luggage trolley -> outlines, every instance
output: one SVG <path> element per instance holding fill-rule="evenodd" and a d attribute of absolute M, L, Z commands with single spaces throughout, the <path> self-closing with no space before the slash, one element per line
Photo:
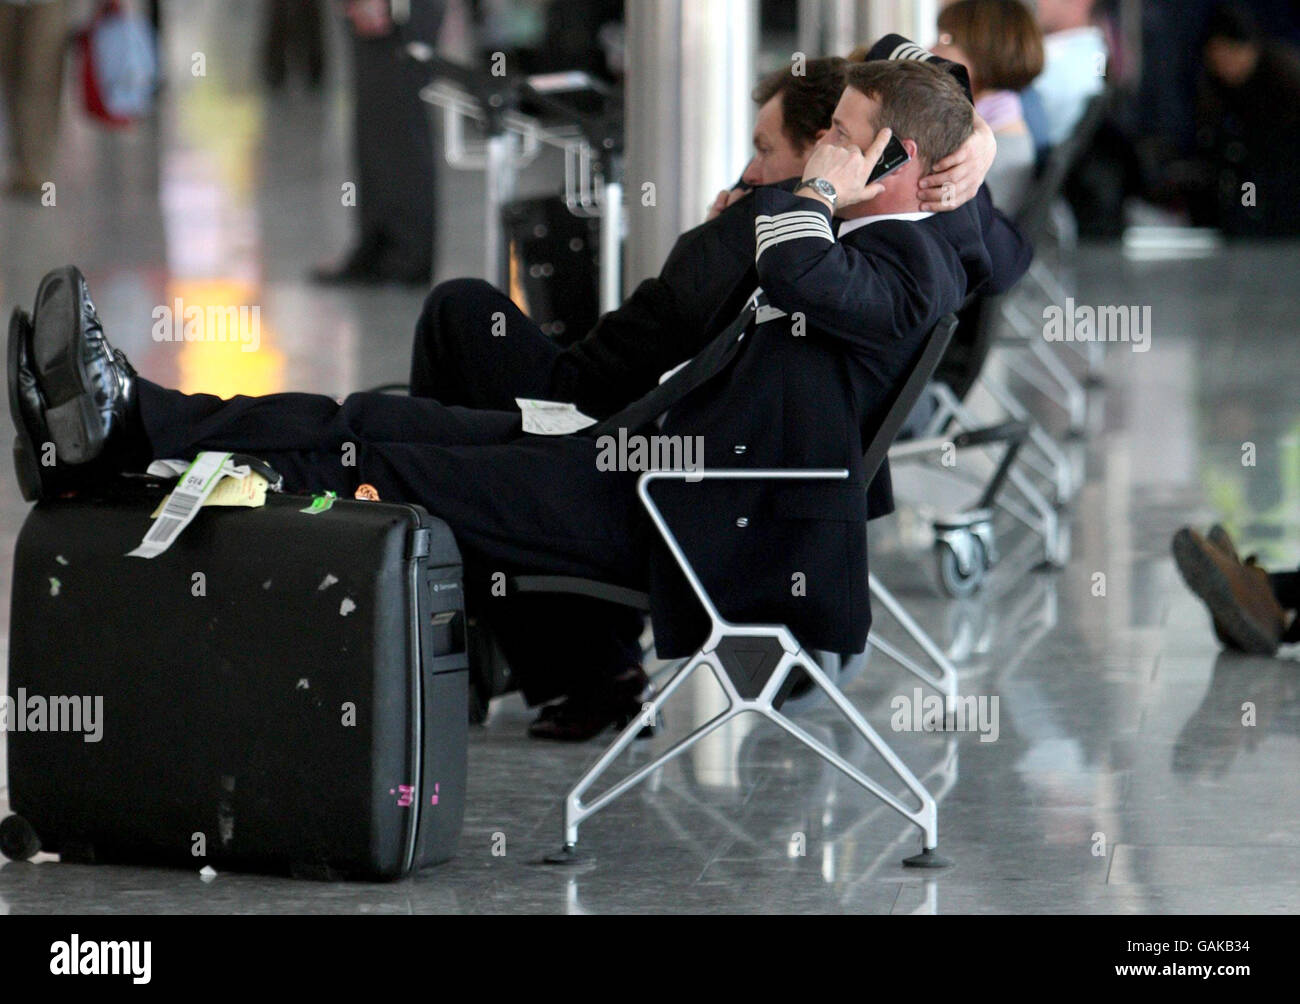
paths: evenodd
<path fill-rule="evenodd" d="M 427 44 L 411 43 L 407 54 L 429 67 L 433 80 L 421 90 L 421 99 L 442 110 L 445 160 L 452 168 L 485 173 L 483 278 L 502 289 L 510 289 L 510 261 L 502 221 L 503 210 L 515 195 L 518 173 L 534 162 L 546 145 L 563 151 L 565 167 L 564 202 L 570 213 L 580 218 L 599 219 L 599 308 L 602 313 L 618 308 L 622 301 L 621 255 L 625 226 L 621 177 L 623 147 L 621 94 L 583 71 L 538 74 L 516 81 L 475 70 L 437 55 Z M 480 142 L 467 139 L 467 124 L 485 137 Z"/>

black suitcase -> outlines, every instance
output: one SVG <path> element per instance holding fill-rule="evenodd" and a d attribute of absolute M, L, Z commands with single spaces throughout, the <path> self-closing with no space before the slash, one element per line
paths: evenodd
<path fill-rule="evenodd" d="M 519 305 L 543 332 L 562 345 L 568 345 L 586 336 L 599 319 L 599 276 L 597 252 L 598 235 L 592 220 L 573 216 L 559 196 L 516 201 L 503 208 L 503 222 L 510 247 L 512 270 L 522 290 L 524 302 Z"/>
<path fill-rule="evenodd" d="M 68 860 L 155 863 L 274 872 L 324 878 L 392 879 L 453 856 L 461 830 L 466 782 L 467 674 L 461 558 L 448 527 L 415 506 L 341 500 L 315 516 L 303 513 L 311 499 L 271 493 L 262 509 L 204 507 L 166 553 L 150 560 L 124 556 L 139 544 L 167 485 L 137 480 L 102 495 L 42 502 L 27 516 L 16 545 L 12 599 L 7 737 L 11 816 L 0 825 L 0 848 L 10 857 L 28 858 L 39 846 Z M 45 699 L 45 721 L 36 718 L 36 697 Z M 80 722 L 68 697 L 82 697 Z"/>

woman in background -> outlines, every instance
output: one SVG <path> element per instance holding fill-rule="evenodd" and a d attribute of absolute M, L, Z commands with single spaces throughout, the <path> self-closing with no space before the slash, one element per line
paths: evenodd
<path fill-rule="evenodd" d="M 970 75 L 976 110 L 991 127 L 997 140 L 997 157 L 985 180 L 998 207 L 1014 217 L 1033 180 L 1036 158 L 1034 141 L 1024 119 L 1019 93 L 1041 74 L 1044 63 L 1043 35 L 1029 9 L 1019 0 L 959 0 L 942 10 L 938 19 L 939 43 L 932 50 L 936 55 L 964 64 Z"/>

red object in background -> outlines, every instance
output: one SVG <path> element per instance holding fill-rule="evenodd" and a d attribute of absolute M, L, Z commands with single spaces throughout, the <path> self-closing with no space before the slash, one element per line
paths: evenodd
<path fill-rule="evenodd" d="M 138 28 L 131 39 L 123 39 L 123 30 L 132 26 L 121 24 L 125 16 L 120 0 L 102 0 L 90 22 L 76 37 L 81 63 L 83 102 L 87 114 L 95 121 L 113 128 L 122 128 L 133 124 L 147 113 L 156 76 L 155 57 L 152 51 L 141 51 L 142 47 L 152 48 L 153 37 L 146 38 Z M 96 43 L 97 36 L 107 27 L 105 34 L 114 36 L 109 51 L 121 53 L 120 65 L 101 65 Z M 124 96 L 132 112 L 122 112 Z M 121 48 L 124 42 L 131 43 L 125 51 Z"/>

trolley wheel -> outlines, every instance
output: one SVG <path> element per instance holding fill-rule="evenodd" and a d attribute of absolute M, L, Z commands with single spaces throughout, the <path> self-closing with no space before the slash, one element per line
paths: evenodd
<path fill-rule="evenodd" d="M 6 858 L 16 861 L 27 861 L 41 850 L 40 840 L 35 830 L 26 819 L 18 815 L 11 815 L 0 822 L 0 851 Z"/>
<path fill-rule="evenodd" d="M 988 562 L 983 543 L 973 534 L 970 539 L 972 554 L 968 567 L 964 567 L 956 549 L 947 541 L 939 541 L 936 545 L 938 572 L 942 588 L 950 597 L 960 599 L 970 597 L 980 588 L 984 580 Z"/>

